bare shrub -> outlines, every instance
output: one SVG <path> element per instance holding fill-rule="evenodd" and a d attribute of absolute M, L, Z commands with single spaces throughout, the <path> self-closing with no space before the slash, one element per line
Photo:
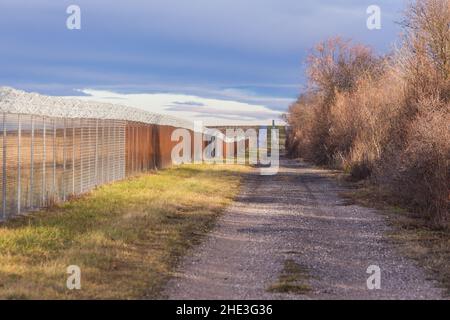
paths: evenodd
<path fill-rule="evenodd" d="M 289 145 L 292 154 L 297 154 L 321 164 L 330 164 L 334 162 L 336 152 L 346 148 L 336 143 L 337 140 L 330 136 L 332 131 L 333 121 L 332 109 L 338 96 L 351 92 L 357 87 L 359 79 L 370 74 L 377 74 L 380 60 L 374 56 L 370 48 L 358 44 L 354 45 L 349 41 L 345 41 L 339 38 L 332 38 L 317 45 L 308 57 L 308 73 L 309 81 L 308 85 L 309 91 L 303 95 L 290 107 L 287 119 L 293 128 Z"/>
<path fill-rule="evenodd" d="M 398 62 L 402 65 L 402 69 L 405 77 L 408 81 L 411 98 L 417 100 L 424 96 L 436 96 L 447 101 L 450 99 L 450 0 L 415 0 L 409 4 L 405 12 L 405 17 L 402 23 L 405 30 L 403 38 L 403 46 L 400 51 L 398 57 Z"/>
<path fill-rule="evenodd" d="M 409 124 L 406 147 L 399 155 L 397 162 L 393 163 L 394 173 L 390 180 L 390 185 L 402 198 L 409 206 L 423 209 L 434 223 L 439 225 L 447 222 L 448 218 L 450 183 L 450 105 L 440 104 L 438 99 L 429 99 L 420 102 L 418 117 Z"/>
<path fill-rule="evenodd" d="M 363 75 L 372 74 L 378 69 L 379 61 L 374 55 L 370 48 L 361 44 L 352 44 L 350 40 L 344 40 L 339 37 L 334 37 L 318 44 L 310 53 L 307 59 L 308 67 L 307 73 L 309 78 L 309 88 L 314 91 L 319 93 L 332 100 L 336 92 L 348 92 L 352 91 L 358 81 Z M 328 102 L 328 99 L 324 99 Z"/>
<path fill-rule="evenodd" d="M 336 38 L 319 43 L 308 57 L 308 90 L 290 108 L 286 118 L 292 129 L 288 145 L 291 153 L 321 164 L 325 164 L 344 169 L 356 179 L 370 178 L 373 183 L 388 188 L 406 204 L 427 213 L 433 223 L 441 224 L 448 220 L 450 136 L 449 130 L 450 86 L 450 0 L 416 0 L 409 5 L 402 23 L 405 29 L 401 48 L 391 56 L 376 57 L 369 48 Z"/>
<path fill-rule="evenodd" d="M 349 110 L 345 113 L 337 112 L 335 118 L 336 127 L 340 127 L 342 131 L 351 126 L 351 133 L 354 137 L 346 155 L 346 165 L 354 179 L 364 179 L 370 177 L 375 166 L 382 157 L 384 150 L 384 146 L 393 140 L 391 136 L 400 121 L 404 107 L 404 83 L 399 79 L 394 71 L 388 70 L 380 77 L 376 79 L 367 78 L 361 81 L 357 90 L 346 99 L 345 107 Z M 346 115 L 348 119 L 345 122 L 339 119 Z"/>
<path fill-rule="evenodd" d="M 290 155 L 294 157 L 301 157 L 313 161 L 315 157 L 312 146 L 315 138 L 314 133 L 316 114 L 317 102 L 314 95 L 302 95 L 295 103 L 290 106 L 287 116 L 287 122 L 291 124 L 291 129 L 288 137 L 287 138 L 287 148 Z"/>

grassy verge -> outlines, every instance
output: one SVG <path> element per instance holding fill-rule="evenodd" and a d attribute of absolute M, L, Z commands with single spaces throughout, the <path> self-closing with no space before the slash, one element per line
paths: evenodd
<path fill-rule="evenodd" d="M 205 166 L 184 166 L 137 177 L 110 185 L 103 186 L 82 198 L 73 200 L 46 211 L 41 212 L 0 225 L 0 299 L 98 299 L 157 298 L 181 256 L 210 230 L 217 217 L 232 200 L 239 188 L 241 174 L 248 169 L 242 166 Z M 67 276 L 66 270 L 69 265 L 78 265 L 81 269 L 81 290 L 67 290 L 66 285 Z"/>
<path fill-rule="evenodd" d="M 286 293 L 301 294 L 305 294 L 311 291 L 311 287 L 308 283 L 309 275 L 307 270 L 291 259 L 285 260 L 283 269 L 276 283 L 272 284 L 267 290 L 273 293 Z"/>
<path fill-rule="evenodd" d="M 398 206 L 392 196 L 372 187 L 361 185 L 354 185 L 356 189 L 342 195 L 350 201 L 357 204 L 382 210 L 385 214 L 388 222 L 393 226 L 393 231 L 389 233 L 389 237 L 394 240 L 405 255 L 415 260 L 428 271 L 430 278 L 438 280 L 446 290 L 447 296 L 450 296 L 450 226 L 438 228 L 432 226 L 427 218 L 422 215 L 412 213 L 404 208 Z"/>

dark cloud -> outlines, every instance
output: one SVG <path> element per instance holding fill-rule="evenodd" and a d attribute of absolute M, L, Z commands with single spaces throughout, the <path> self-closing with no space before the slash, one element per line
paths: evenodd
<path fill-rule="evenodd" d="M 194 106 L 199 107 L 205 106 L 205 104 L 198 102 L 192 101 L 182 102 L 174 101 L 172 104 L 178 107 L 179 106 L 186 106 L 190 107 Z"/>

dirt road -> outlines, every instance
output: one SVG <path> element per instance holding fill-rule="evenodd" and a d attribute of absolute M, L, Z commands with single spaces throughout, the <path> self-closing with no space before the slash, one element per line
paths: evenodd
<path fill-rule="evenodd" d="M 185 258 L 173 280 L 169 282 L 164 295 L 170 299 L 430 299 L 441 298 L 442 292 L 434 281 L 428 280 L 424 271 L 413 262 L 401 256 L 395 246 L 384 234 L 389 229 L 382 215 L 375 210 L 348 204 L 337 194 L 344 189 L 327 176 L 327 171 L 315 169 L 292 160 L 281 160 L 280 174 L 273 176 L 261 176 L 252 173 L 246 179 L 240 195 L 219 220 L 214 230 Z M 277 282 L 287 260 L 293 261 L 307 272 L 304 281 L 311 290 L 300 294 L 278 293 L 268 292 L 268 288 Z M 381 270 L 381 290 L 367 290 L 367 267 L 377 265 Z"/>

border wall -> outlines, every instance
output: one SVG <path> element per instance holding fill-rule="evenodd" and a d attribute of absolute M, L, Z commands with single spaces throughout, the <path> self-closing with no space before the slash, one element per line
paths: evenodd
<path fill-rule="evenodd" d="M 0 221 L 60 202 L 85 193 L 98 186 L 151 170 L 166 168 L 172 164 L 171 152 L 177 141 L 171 141 L 172 132 L 178 128 L 189 129 L 193 141 L 193 124 L 177 118 L 159 115 L 124 106 L 51 97 L 20 91 L 9 88 L 0 88 L 0 203 L 1 207 Z M 223 141 L 225 151 L 227 142 Z"/>

